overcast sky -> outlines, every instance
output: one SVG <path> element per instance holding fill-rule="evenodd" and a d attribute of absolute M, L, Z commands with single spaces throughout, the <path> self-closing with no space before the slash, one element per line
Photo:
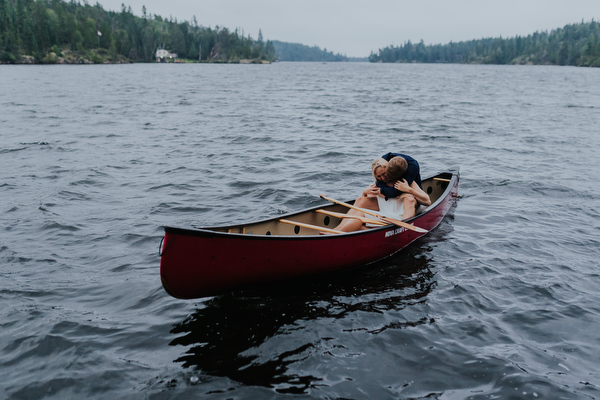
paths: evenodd
<path fill-rule="evenodd" d="M 106 9 L 120 12 L 122 3 L 131 7 L 135 15 L 142 16 L 142 6 L 146 6 L 147 12 L 180 21 L 191 21 L 195 14 L 199 24 L 208 27 L 224 27 L 233 30 L 237 28 L 256 39 L 261 28 L 264 40 L 277 40 L 315 46 L 352 57 L 365 57 L 381 48 L 391 45 L 400 45 L 407 41 L 418 42 L 423 39 L 426 44 L 433 44 L 501 36 L 506 38 L 518 35 L 526 36 L 536 31 L 551 30 L 571 23 L 600 21 L 600 0 L 409 0 L 190 0 L 97 0 Z"/>

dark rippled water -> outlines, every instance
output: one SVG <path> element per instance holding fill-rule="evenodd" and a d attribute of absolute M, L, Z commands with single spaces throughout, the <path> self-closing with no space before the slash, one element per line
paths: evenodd
<path fill-rule="evenodd" d="M 0 398 L 10 399 L 186 399 L 190 398 L 453 399 L 533 398 L 600 399 L 600 186 L 598 182 L 600 139 L 600 69 L 519 66 L 413 65 L 280 63 L 272 65 L 1 66 L 0 71 Z M 158 248 L 163 226 L 213 225 L 249 221 L 320 204 L 319 193 L 349 200 L 370 182 L 369 161 L 388 151 L 404 152 L 418 158 L 425 176 L 455 165 L 461 166 L 460 198 L 454 212 L 435 231 L 385 263 L 339 275 L 193 301 L 169 298 L 160 285 Z"/>

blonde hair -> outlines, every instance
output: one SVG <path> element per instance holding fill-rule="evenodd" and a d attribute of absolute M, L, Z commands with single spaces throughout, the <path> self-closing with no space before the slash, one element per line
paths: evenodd
<path fill-rule="evenodd" d="M 373 161 L 371 166 L 373 175 L 376 179 L 376 175 L 375 173 L 378 168 L 382 167 L 387 169 L 388 165 L 388 161 L 382 158 L 378 158 Z"/>
<path fill-rule="evenodd" d="M 394 156 L 388 163 L 387 172 L 386 170 L 389 181 L 397 181 L 403 176 L 406 171 L 408 167 L 408 163 L 404 158 L 399 156 Z"/>

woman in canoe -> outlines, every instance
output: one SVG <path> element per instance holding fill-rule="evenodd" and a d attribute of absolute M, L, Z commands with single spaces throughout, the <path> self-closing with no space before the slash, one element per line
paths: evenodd
<path fill-rule="evenodd" d="M 406 219 L 414 216 L 419 205 L 429 206 L 431 202 L 428 195 L 422 190 L 420 174 L 418 163 L 411 157 L 402 154 L 388 153 L 381 158 L 374 160 L 372 164 L 372 172 L 376 182 L 364 189 L 362 195 L 354 202 L 355 206 L 371 210 L 379 211 L 382 215 L 394 218 Z M 344 232 L 349 232 L 361 229 L 367 229 L 359 219 L 345 218 L 335 229 Z M 354 210 L 349 210 L 348 215 L 365 216 L 361 212 Z"/>

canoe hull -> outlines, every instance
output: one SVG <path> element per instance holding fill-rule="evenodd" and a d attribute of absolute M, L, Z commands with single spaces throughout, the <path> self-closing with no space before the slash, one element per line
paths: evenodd
<path fill-rule="evenodd" d="M 186 299 L 205 297 L 240 288 L 321 273 L 332 272 L 367 264 L 389 257 L 423 235 L 414 231 L 392 225 L 348 234 L 332 235 L 288 236 L 254 235 L 217 232 L 207 229 L 195 229 L 165 228 L 161 259 L 161 280 L 166 291 L 174 297 Z M 438 225 L 456 200 L 458 185 L 458 170 L 455 171 L 442 197 L 429 209 L 408 222 L 429 231 Z"/>

